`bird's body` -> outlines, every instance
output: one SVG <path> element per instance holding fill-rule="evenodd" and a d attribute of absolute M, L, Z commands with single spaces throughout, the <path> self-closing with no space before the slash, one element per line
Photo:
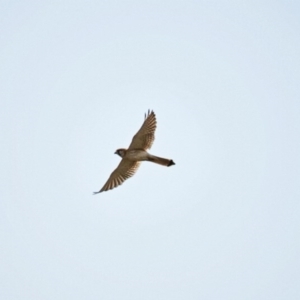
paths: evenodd
<path fill-rule="evenodd" d="M 118 149 L 115 153 L 122 157 L 122 158 L 127 159 L 131 161 L 149 161 L 166 166 L 170 166 L 175 164 L 173 161 L 168 159 L 162 158 L 152 155 L 146 151 L 142 149 L 135 149 L 129 150 L 122 148 L 123 149 Z"/>
<path fill-rule="evenodd" d="M 171 159 L 167 159 L 155 156 L 147 152 L 146 150 L 150 149 L 153 143 L 154 139 L 154 135 L 156 127 L 156 117 L 153 111 L 148 111 L 147 116 L 145 113 L 145 120 L 141 128 L 133 138 L 131 143 L 128 149 L 122 148 L 116 150 L 115 154 L 118 154 L 122 159 L 120 163 L 116 169 L 112 173 L 107 181 L 100 191 L 93 194 L 95 194 L 112 189 L 123 183 L 127 179 L 134 175 L 139 166 L 142 161 L 148 161 L 156 163 L 165 166 L 171 166 L 176 164 Z"/>
<path fill-rule="evenodd" d="M 147 160 L 148 156 L 148 152 L 142 149 L 131 149 L 133 150 L 122 149 L 124 148 L 116 150 L 116 154 L 117 154 L 123 158 L 133 161 L 143 161 Z M 122 154 L 119 154 L 119 152 L 121 149 L 121 151 Z"/>

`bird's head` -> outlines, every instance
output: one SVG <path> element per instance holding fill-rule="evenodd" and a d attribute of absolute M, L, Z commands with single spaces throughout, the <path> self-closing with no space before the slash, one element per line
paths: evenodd
<path fill-rule="evenodd" d="M 123 158 L 124 157 L 126 153 L 126 149 L 120 148 L 122 149 L 117 149 L 114 154 L 116 154 Z"/>

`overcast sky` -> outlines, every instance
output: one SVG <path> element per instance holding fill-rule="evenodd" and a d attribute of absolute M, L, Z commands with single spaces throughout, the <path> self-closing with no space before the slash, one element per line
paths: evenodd
<path fill-rule="evenodd" d="M 0 135 L 1 145 L 0 170 L 0 298 L 7 300 L 55 299 L 164 300 L 191 299 L 254 300 L 300 299 L 300 37 L 300 5 L 298 1 L 81 1 L 11 1 L 0 1 Z M 117 148 L 126 148 L 144 120 L 144 112 L 153 108 L 157 117 L 156 139 L 150 153 L 175 160 L 176 165 L 169 168 L 144 162 L 135 176 L 116 189 L 93 196 L 104 184 L 121 159 L 114 153 Z"/>

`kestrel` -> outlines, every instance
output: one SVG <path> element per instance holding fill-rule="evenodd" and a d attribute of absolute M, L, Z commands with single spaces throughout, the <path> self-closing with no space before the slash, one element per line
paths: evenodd
<path fill-rule="evenodd" d="M 128 149 L 121 148 L 116 150 L 115 154 L 119 155 L 122 159 L 120 163 L 116 169 L 112 172 L 109 178 L 102 188 L 99 192 L 93 192 L 96 194 L 106 191 L 110 190 L 120 185 L 127 179 L 133 176 L 137 170 L 139 166 L 142 161 L 148 161 L 156 163 L 167 167 L 171 166 L 175 164 L 173 160 L 159 157 L 152 155 L 145 150 L 150 149 L 152 145 L 155 138 L 154 134 L 156 129 L 156 117 L 153 111 L 148 110 L 148 114 L 145 114 L 145 119 L 143 124 L 139 130 L 134 136 Z"/>

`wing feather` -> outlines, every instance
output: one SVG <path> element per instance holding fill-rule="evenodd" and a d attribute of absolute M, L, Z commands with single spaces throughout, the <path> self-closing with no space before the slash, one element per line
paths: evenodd
<path fill-rule="evenodd" d="M 154 141 L 155 137 L 155 132 L 157 125 L 156 117 L 154 112 L 149 110 L 147 114 L 145 114 L 145 119 L 143 124 L 139 130 L 135 135 L 133 138 L 128 150 L 135 149 L 143 149 L 145 150 L 150 149 Z"/>
<path fill-rule="evenodd" d="M 102 188 L 99 192 L 94 192 L 94 195 L 95 194 L 112 189 L 120 185 L 127 179 L 133 176 L 137 170 L 140 164 L 140 162 L 134 162 L 123 158 L 118 166 L 111 174 L 109 178 Z"/>

